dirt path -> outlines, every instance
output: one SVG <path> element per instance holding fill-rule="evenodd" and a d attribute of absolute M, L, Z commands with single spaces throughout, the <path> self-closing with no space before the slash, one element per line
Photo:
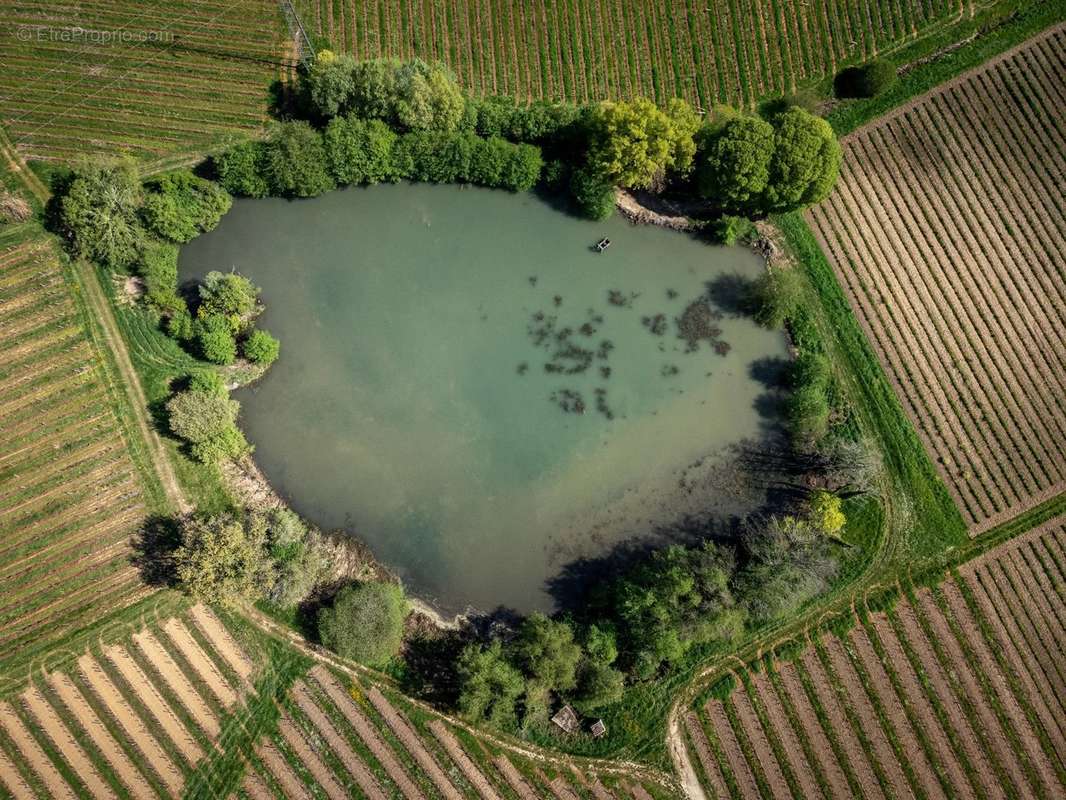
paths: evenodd
<path fill-rule="evenodd" d="M 332 772 L 312 749 L 299 729 L 287 716 L 283 716 L 278 724 L 281 735 L 303 765 L 310 773 L 318 787 L 324 791 L 329 800 L 348 800 L 348 794 L 340 784 Z M 382 800 L 383 796 L 379 793 L 371 800 Z"/>
<path fill-rule="evenodd" d="M 149 631 L 142 631 L 133 635 L 132 639 L 165 682 L 192 716 L 197 726 L 203 729 L 211 739 L 217 738 L 221 731 L 220 723 L 204 699 L 181 669 Z"/>
<path fill-rule="evenodd" d="M 227 663 L 244 681 L 250 682 L 253 671 L 253 665 L 225 628 L 207 607 L 199 603 L 191 607 L 189 612 L 211 644 Z"/>
<path fill-rule="evenodd" d="M 264 741 L 256 751 L 272 776 L 280 786 L 287 800 L 311 800 L 310 794 L 302 781 L 298 778 L 284 758 L 271 741 Z"/>
<path fill-rule="evenodd" d="M 130 792 L 131 797 L 141 800 L 150 800 L 155 797 L 154 791 L 101 722 L 68 676 L 60 673 L 53 673 L 49 678 L 50 683 L 56 693 L 107 761 Z"/>
<path fill-rule="evenodd" d="M 401 716 L 375 685 L 366 692 L 368 698 L 385 720 L 389 727 L 400 740 L 419 765 L 428 775 L 447 800 L 462 800 L 462 797 L 437 763 L 420 738 Z"/>
<path fill-rule="evenodd" d="M 773 732 L 780 741 L 784 753 L 804 795 L 809 798 L 818 798 L 822 794 L 816 778 L 806 757 L 802 744 L 797 736 L 769 678 L 764 671 L 750 675 L 759 701 L 764 709 Z"/>
<path fill-rule="evenodd" d="M 153 464 L 168 500 L 182 515 L 193 510 L 178 481 L 165 446 L 149 420 L 147 412 L 148 402 L 130 358 L 125 342 L 119 331 L 109 302 L 104 295 L 92 266 L 85 262 L 79 262 L 75 268 L 79 282 L 83 288 L 86 301 L 99 324 L 102 339 L 101 346 L 112 354 L 139 431 L 151 452 Z"/>
<path fill-rule="evenodd" d="M 348 744 L 338 733 L 323 711 L 317 706 L 306 685 L 299 680 L 293 687 L 292 693 L 298 705 L 328 744 L 330 748 L 340 759 L 349 773 L 370 800 L 385 800 L 385 795 L 380 785 L 361 758 L 354 752 Z"/>
<path fill-rule="evenodd" d="M 495 759 L 495 763 L 508 784 L 515 793 L 519 796 L 520 800 L 538 800 L 536 793 L 535 793 L 506 756 L 502 754 Z"/>
<path fill-rule="evenodd" d="M 125 649 L 119 646 L 113 646 L 105 650 L 105 654 L 130 686 L 137 687 L 139 699 L 153 716 L 160 727 L 170 739 L 189 763 L 194 764 L 204 755 L 203 751 L 154 686 Z"/>
<path fill-rule="evenodd" d="M 8 703 L 0 701 L 0 725 L 15 745 L 23 761 L 39 778 L 54 800 L 74 800 L 75 794 Z"/>
<path fill-rule="evenodd" d="M 715 733 L 737 782 L 743 798 L 760 798 L 760 793 L 755 776 L 736 737 L 722 701 L 713 698 L 706 704 L 705 709 L 714 727 Z"/>
<path fill-rule="evenodd" d="M 692 763 L 680 729 L 681 723 L 681 715 L 676 713 L 671 715 L 668 725 L 667 745 L 685 795 L 692 800 L 708 800 Z M 694 716 L 690 713 L 684 716 L 684 723 L 687 729 L 689 738 L 693 743 L 704 770 L 712 784 L 712 788 L 720 794 L 720 787 L 724 785 L 716 765 L 710 765 L 706 742 L 702 740 L 702 730 L 694 731 L 692 720 Z M 697 742 L 697 735 L 701 738 Z"/>
<path fill-rule="evenodd" d="M 381 738 L 376 728 L 371 724 L 336 680 L 323 666 L 319 665 L 311 669 L 310 675 L 332 700 L 336 707 L 345 717 L 359 737 L 397 785 L 407 800 L 425 800 L 425 796 L 406 772 L 390 748 Z"/>
<path fill-rule="evenodd" d="M 455 737 L 440 720 L 434 720 L 428 724 L 431 731 L 445 749 L 451 759 L 460 769 L 473 786 L 477 789 L 479 796 L 485 800 L 503 800 L 486 777 L 476 765 L 471 760 Z"/>
<path fill-rule="evenodd" d="M 150 764 L 171 793 L 176 794 L 180 791 L 184 781 L 180 772 L 146 726 L 144 722 L 123 697 L 96 661 L 86 654 L 78 659 L 78 666 L 83 677 L 97 697 L 102 701 L 119 725 L 145 758 L 145 763 Z"/>
<path fill-rule="evenodd" d="M 106 799 L 115 797 L 113 790 L 101 776 L 83 749 L 76 741 L 61 719 L 37 687 L 31 686 L 20 697 L 40 728 L 57 749 L 63 758 L 70 766 L 94 798 Z"/>
<path fill-rule="evenodd" d="M 219 701 L 226 708 L 232 707 L 238 700 L 237 694 L 230 686 L 219 672 L 216 666 L 200 647 L 180 620 L 172 617 L 162 627 L 167 636 L 174 644 Z"/>

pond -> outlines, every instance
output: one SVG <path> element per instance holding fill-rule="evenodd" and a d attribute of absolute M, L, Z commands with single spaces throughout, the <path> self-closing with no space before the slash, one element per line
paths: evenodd
<path fill-rule="evenodd" d="M 343 529 L 364 540 L 415 594 L 445 611 L 554 608 L 553 581 L 579 563 L 667 527 L 681 514 L 715 505 L 722 513 L 742 513 L 753 499 L 710 468 L 732 444 L 761 436 L 772 423 L 758 400 L 766 391 L 753 364 L 786 357 L 785 337 L 718 309 L 707 287 L 758 276 L 762 262 L 746 249 L 708 246 L 687 235 L 623 222 L 590 223 L 561 213 L 536 197 L 456 186 L 390 185 L 334 192 L 309 201 L 238 200 L 218 228 L 182 248 L 182 279 L 235 268 L 261 287 L 267 309 L 259 323 L 282 341 L 282 356 L 260 383 L 235 395 L 242 403 L 241 422 L 264 474 L 297 511 L 326 530 Z M 602 254 L 592 246 L 604 236 L 612 243 Z"/>

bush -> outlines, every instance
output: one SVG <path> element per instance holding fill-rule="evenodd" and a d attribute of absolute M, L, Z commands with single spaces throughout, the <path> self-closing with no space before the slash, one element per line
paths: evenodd
<path fill-rule="evenodd" d="M 525 689 L 525 682 L 520 672 L 512 666 L 504 654 L 499 640 L 494 640 L 488 648 L 472 643 L 462 651 L 457 663 L 457 673 L 460 689 L 458 705 L 463 716 L 475 723 L 487 722 L 502 729 L 513 728 L 517 723 L 516 703 Z"/>
<path fill-rule="evenodd" d="M 713 200 L 723 208 L 735 211 L 758 210 L 769 179 L 770 164 L 774 153 L 774 129 L 769 123 L 756 117 L 738 116 L 727 122 L 718 133 L 707 137 L 701 145 L 701 160 L 697 176 L 698 187 L 700 194 Z"/>
<path fill-rule="evenodd" d="M 752 222 L 744 217 L 724 215 L 713 223 L 713 234 L 716 241 L 724 245 L 732 246 L 754 232 L 755 228 Z"/>
<path fill-rule="evenodd" d="M 263 526 L 267 553 L 273 564 L 274 581 L 267 593 L 267 599 L 282 608 L 291 608 L 307 598 L 318 583 L 328 575 L 330 569 L 325 546 L 317 533 L 309 529 L 295 513 L 287 509 L 273 509 L 258 515 L 256 523 Z"/>
<path fill-rule="evenodd" d="M 492 188 L 503 188 L 513 191 L 526 191 L 533 187 L 538 179 L 542 166 L 539 148 L 529 145 L 517 145 L 500 138 L 484 139 L 470 133 L 415 132 L 400 137 L 394 149 L 393 171 L 395 175 L 413 180 L 443 183 L 452 182 L 467 182 Z"/>
<path fill-rule="evenodd" d="M 237 346 L 230 323 L 224 315 L 207 313 L 199 315 L 192 325 L 192 332 L 200 355 L 205 359 L 213 363 L 221 365 L 230 365 L 236 360 Z"/>
<path fill-rule="evenodd" d="M 134 169 L 130 164 L 123 163 L 115 165 L 88 165 L 77 168 L 64 196 L 60 200 L 60 219 L 66 234 L 76 254 L 108 267 L 125 268 L 132 266 L 139 257 L 144 239 L 144 231 L 140 224 L 138 213 L 142 197 L 142 190 Z"/>
<path fill-rule="evenodd" d="M 792 366 L 790 373 L 792 391 L 786 406 L 787 422 L 793 437 L 801 441 L 816 441 L 824 435 L 827 429 L 830 410 L 828 396 L 830 377 L 829 365 L 824 356 L 812 353 L 801 353 Z"/>
<path fill-rule="evenodd" d="M 186 591 L 199 600 L 230 606 L 259 599 L 261 587 L 269 582 L 270 566 L 263 553 L 263 542 L 256 530 L 247 526 L 242 518 L 227 514 L 210 518 L 192 517 L 182 523 L 181 544 L 174 554 L 177 577 Z"/>
<path fill-rule="evenodd" d="M 246 329 L 254 318 L 261 310 L 258 300 L 260 290 L 246 278 L 236 273 L 223 273 L 211 270 L 205 277 L 198 290 L 200 303 L 197 313 L 199 317 L 217 316 L 225 319 L 231 334 L 235 335 Z"/>
<path fill-rule="evenodd" d="M 848 67 L 840 71 L 834 79 L 834 91 L 838 98 L 872 98 L 891 88 L 898 80 L 897 69 L 893 63 L 884 59 L 877 59 L 859 66 Z"/>
<path fill-rule="evenodd" d="M 750 285 L 743 303 L 758 324 L 771 329 L 782 327 L 793 315 L 801 300 L 801 288 L 799 275 L 790 269 L 777 268 L 765 272 Z"/>
<path fill-rule="evenodd" d="M 841 148 L 829 123 L 795 106 L 774 119 L 774 153 L 770 164 L 768 181 L 763 203 L 766 210 L 780 212 L 798 209 L 819 202 L 828 196 L 836 180 L 841 160 Z"/>
<path fill-rule="evenodd" d="M 213 229 L 231 206 L 232 200 L 225 190 L 217 184 L 198 177 L 185 169 L 153 179 L 146 183 L 147 194 L 140 212 L 149 230 L 163 238 L 176 243 L 187 242 L 199 234 Z"/>
<path fill-rule="evenodd" d="M 349 584 L 338 593 L 332 608 L 322 609 L 319 614 L 318 631 L 323 644 L 340 655 L 373 666 L 383 666 L 398 653 L 402 644 L 404 623 L 409 609 L 402 588 L 397 585 L 375 582 Z"/>
<path fill-rule="evenodd" d="M 265 177 L 271 194 L 286 197 L 305 197 L 316 196 L 336 187 L 327 167 L 328 163 L 322 135 L 303 120 L 279 123 L 263 146 L 262 161 Z"/>
<path fill-rule="evenodd" d="M 393 149 L 398 136 L 380 120 L 363 120 L 353 116 L 333 118 L 327 126 L 324 136 L 324 145 L 333 178 L 339 184 L 373 184 L 393 179 Z"/>
<path fill-rule="evenodd" d="M 270 187 L 265 176 L 264 151 L 261 143 L 249 141 L 241 143 L 214 157 L 213 161 L 220 183 L 225 190 L 233 195 L 249 197 L 265 197 L 270 193 Z"/>
<path fill-rule="evenodd" d="M 193 389 L 177 393 L 166 405 L 170 430 L 188 443 L 195 457 L 205 463 L 214 463 L 227 458 L 238 458 L 250 451 L 250 447 L 235 424 L 240 405 L 223 393 L 213 391 L 206 392 Z"/>
<path fill-rule="evenodd" d="M 225 396 L 227 391 L 224 380 L 220 374 L 213 370 L 202 370 L 194 373 L 189 377 L 188 387 L 189 391 L 215 395 L 220 395 Z"/>
<path fill-rule="evenodd" d="M 280 342 L 266 331 L 262 330 L 253 330 L 242 344 L 242 351 L 245 358 L 258 365 L 269 366 L 277 359 L 280 351 Z"/>
<path fill-rule="evenodd" d="M 195 335 L 195 328 L 194 321 L 187 308 L 179 308 L 173 312 L 166 322 L 166 331 L 169 336 L 180 342 L 185 343 L 191 341 Z"/>
<path fill-rule="evenodd" d="M 146 246 L 139 261 L 138 271 L 145 283 L 145 299 L 159 310 L 179 313 L 187 310 L 182 299 L 177 294 L 178 262 L 178 248 L 172 244 L 157 242 Z"/>
<path fill-rule="evenodd" d="M 567 623 L 553 620 L 536 611 L 524 620 L 519 630 L 514 647 L 516 658 L 526 675 L 546 689 L 565 692 L 576 687 L 577 668 L 582 658 L 582 649 L 574 640 L 573 630 Z"/>
<path fill-rule="evenodd" d="M 613 214 L 615 207 L 615 190 L 613 185 L 607 180 L 598 176 L 585 167 L 573 172 L 570 182 L 570 191 L 577 208 L 583 216 L 595 220 L 605 220 Z"/>
<path fill-rule="evenodd" d="M 840 497 L 830 492 L 823 490 L 817 490 L 812 495 L 809 501 L 809 521 L 817 529 L 830 536 L 839 536 L 846 523 L 846 517 L 842 509 L 842 501 Z"/>

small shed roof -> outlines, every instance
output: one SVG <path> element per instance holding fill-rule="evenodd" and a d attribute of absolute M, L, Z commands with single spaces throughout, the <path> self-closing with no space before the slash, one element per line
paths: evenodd
<path fill-rule="evenodd" d="M 590 731 L 594 738 L 598 738 L 606 734 L 607 729 L 605 724 L 602 719 L 598 719 L 591 725 Z"/>
<path fill-rule="evenodd" d="M 568 704 L 562 707 L 552 718 L 552 722 L 565 732 L 570 733 L 576 732 L 580 726 L 580 722 L 577 714 L 573 707 Z"/>

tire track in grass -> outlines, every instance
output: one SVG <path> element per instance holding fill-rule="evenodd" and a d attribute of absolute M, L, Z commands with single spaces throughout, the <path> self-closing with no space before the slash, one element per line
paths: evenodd
<path fill-rule="evenodd" d="M 25 763 L 41 781 L 54 800 L 75 800 L 76 794 L 59 772 L 40 746 L 32 736 L 7 702 L 0 701 L 0 725 L 17 748 Z"/>
<path fill-rule="evenodd" d="M 325 692 L 355 731 L 358 736 L 401 790 L 406 800 L 425 800 L 425 796 L 412 780 L 373 725 L 366 718 L 350 696 L 346 694 L 335 678 L 322 665 L 317 665 L 309 672 L 310 676 Z"/>
<path fill-rule="evenodd" d="M 385 720 L 389 727 L 400 740 L 437 787 L 448 800 L 462 800 L 462 796 L 447 777 L 420 738 L 376 686 L 372 685 L 366 694 L 373 705 Z"/>

